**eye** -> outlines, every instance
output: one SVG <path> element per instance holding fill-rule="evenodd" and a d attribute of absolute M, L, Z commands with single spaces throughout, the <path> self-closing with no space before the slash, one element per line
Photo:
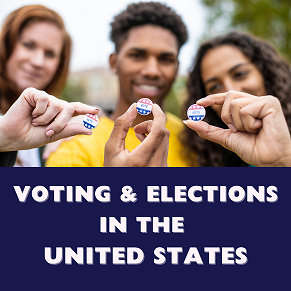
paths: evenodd
<path fill-rule="evenodd" d="M 33 49 L 35 47 L 33 43 L 27 42 L 22 42 L 22 45 L 27 48 L 29 49 Z"/>
<path fill-rule="evenodd" d="M 221 92 L 222 88 L 222 85 L 218 83 L 216 83 L 212 85 L 208 88 L 209 93 L 217 93 Z"/>
<path fill-rule="evenodd" d="M 237 79 L 243 79 L 248 75 L 249 71 L 238 71 L 234 73 L 234 78 Z"/>
<path fill-rule="evenodd" d="M 171 64 L 175 62 L 176 61 L 169 57 L 161 57 L 160 56 L 159 61 L 166 64 Z"/>
<path fill-rule="evenodd" d="M 143 54 L 139 53 L 132 53 L 128 56 L 131 58 L 137 60 L 141 60 L 145 58 L 145 56 Z"/>
<path fill-rule="evenodd" d="M 56 56 L 56 54 L 52 51 L 46 51 L 45 54 L 46 57 L 51 58 L 55 58 Z"/>

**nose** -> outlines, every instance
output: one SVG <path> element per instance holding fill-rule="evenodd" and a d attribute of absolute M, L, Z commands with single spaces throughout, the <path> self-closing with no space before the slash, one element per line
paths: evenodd
<path fill-rule="evenodd" d="M 144 67 L 142 71 L 142 75 L 150 79 L 159 79 L 161 76 L 161 70 L 160 70 L 158 61 L 155 57 L 151 57 L 144 63 Z"/>
<path fill-rule="evenodd" d="M 227 92 L 231 90 L 240 91 L 241 91 L 241 87 L 239 83 L 234 81 L 235 80 L 228 79 L 226 81 L 225 79 L 224 86 L 225 92 Z"/>
<path fill-rule="evenodd" d="M 41 50 L 36 50 L 32 56 L 31 55 L 31 60 L 30 60 L 32 65 L 38 67 L 44 66 L 43 65 L 45 60 L 45 56 L 43 51 Z"/>

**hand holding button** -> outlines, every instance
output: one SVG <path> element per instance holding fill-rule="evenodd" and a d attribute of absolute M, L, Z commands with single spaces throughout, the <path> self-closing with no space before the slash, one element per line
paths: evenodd
<path fill-rule="evenodd" d="M 242 92 L 230 91 L 226 93 L 211 95 L 197 101 L 197 104 L 206 107 L 214 104 L 218 105 L 222 105 L 221 118 L 228 125 L 229 129 L 223 129 L 210 125 L 203 121 L 195 121 L 189 120 L 183 122 L 198 133 L 200 137 L 217 143 L 234 152 L 246 162 L 252 165 L 259 166 L 291 166 L 291 143 L 289 130 L 279 101 L 278 99 L 272 96 L 266 96 L 258 97 Z"/>
<path fill-rule="evenodd" d="M 160 107 L 156 104 L 153 105 L 152 112 L 155 119 L 147 121 L 135 126 L 134 130 L 141 143 L 131 152 L 125 148 L 125 139 L 129 129 L 136 117 L 137 113 L 137 105 L 135 102 L 121 117 L 117 118 L 110 137 L 107 142 L 105 148 L 104 167 L 160 167 L 167 166 L 167 162 L 169 138 L 169 132 L 165 127 L 166 121 L 166 117 Z"/>

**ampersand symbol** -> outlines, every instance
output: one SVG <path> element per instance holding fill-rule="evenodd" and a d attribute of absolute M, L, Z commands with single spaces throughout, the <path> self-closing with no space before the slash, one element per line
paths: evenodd
<path fill-rule="evenodd" d="M 120 197 L 121 200 L 126 203 L 129 202 L 136 202 L 137 198 L 136 197 L 136 193 L 132 193 L 133 191 L 132 187 L 130 186 L 124 186 L 122 189 L 122 193 L 123 193 Z"/>

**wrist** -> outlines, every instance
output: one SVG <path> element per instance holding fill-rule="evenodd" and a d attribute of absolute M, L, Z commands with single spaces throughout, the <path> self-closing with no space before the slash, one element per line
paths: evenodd
<path fill-rule="evenodd" d="M 257 166 L 262 167 L 291 167 L 291 142 L 287 150 L 283 151 L 280 153 L 280 157 L 277 157 L 276 160 L 268 162 L 269 163 L 265 163 Z"/>
<path fill-rule="evenodd" d="M 289 151 L 285 154 L 282 157 L 282 158 L 277 161 L 274 166 L 279 167 L 291 167 L 291 150 Z"/>
<path fill-rule="evenodd" d="M 0 152 L 5 151 L 5 135 L 2 133 L 4 132 L 3 125 L 3 116 L 4 115 L 0 114 Z"/>
<path fill-rule="evenodd" d="M 7 133 L 7 128 L 5 124 L 5 115 L 4 117 L 1 113 L 0 118 L 0 152 L 16 151 L 17 149 L 13 147 L 11 140 L 9 140 L 9 139 L 6 133 Z"/>

